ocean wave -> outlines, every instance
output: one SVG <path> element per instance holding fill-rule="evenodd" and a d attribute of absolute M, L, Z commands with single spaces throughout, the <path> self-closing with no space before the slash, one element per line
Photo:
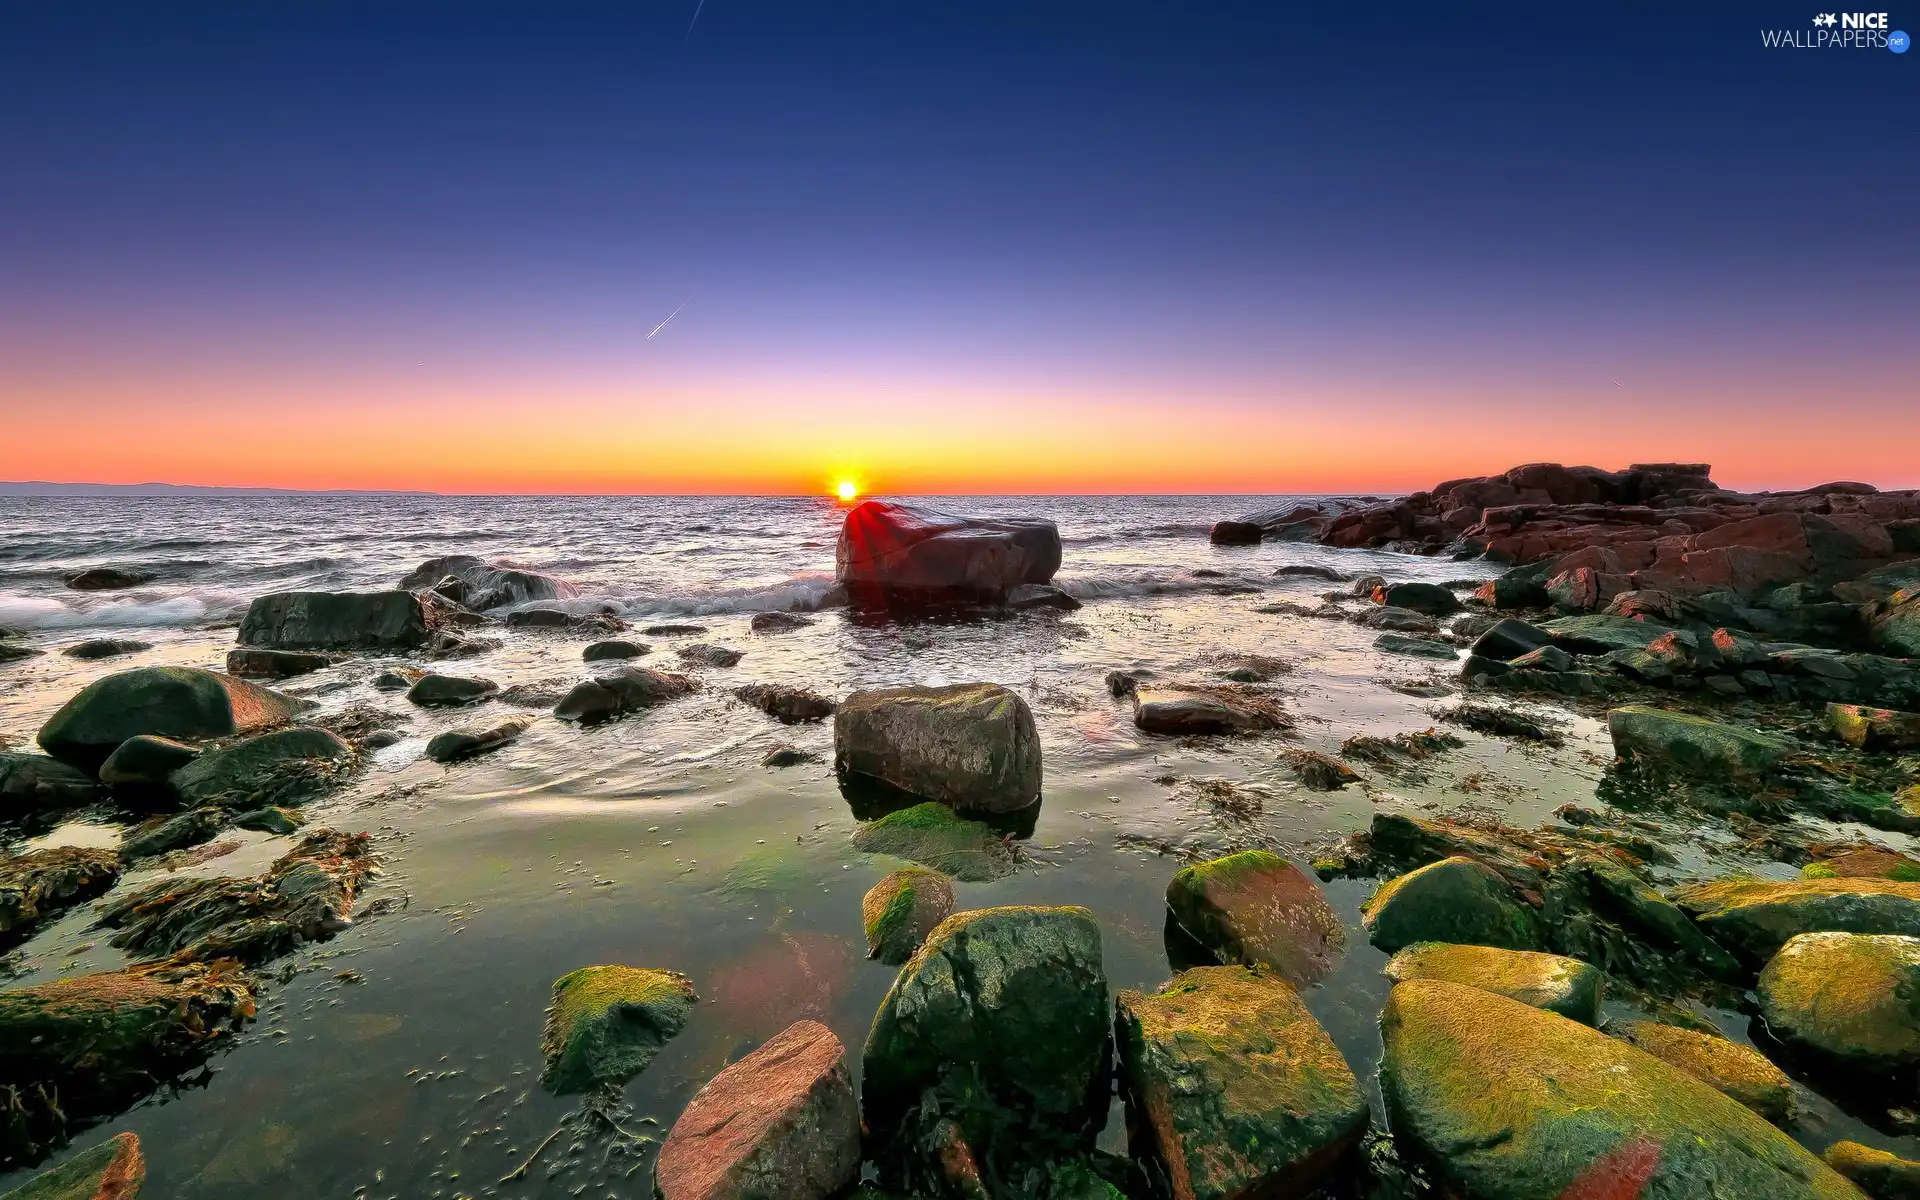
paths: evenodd
<path fill-rule="evenodd" d="M 236 616 L 245 610 L 248 598 L 238 593 L 221 589 L 200 589 L 160 598 L 128 598 L 76 603 L 52 597 L 0 593 L 0 627 L 28 630 L 43 629 L 185 627 Z"/>
<path fill-rule="evenodd" d="M 1054 579 L 1054 584 L 1073 597 L 1082 601 L 1136 597 L 1195 594 L 1250 594 L 1266 590 L 1271 581 L 1230 574 L 1197 577 L 1189 572 L 1135 571 L 1117 570 L 1084 574 L 1061 574 Z"/>
<path fill-rule="evenodd" d="M 845 601 L 832 575 L 827 573 L 809 573 L 766 585 L 631 598 L 622 603 L 621 615 L 634 617 L 715 615 L 772 611 L 807 612 L 844 605 Z"/>
<path fill-rule="evenodd" d="M 1133 541 L 1193 538 L 1207 535 L 1212 527 L 1211 523 L 1168 523 L 1121 529 L 1098 533 L 1062 537 L 1063 545 L 1080 545 L 1121 543 Z"/>

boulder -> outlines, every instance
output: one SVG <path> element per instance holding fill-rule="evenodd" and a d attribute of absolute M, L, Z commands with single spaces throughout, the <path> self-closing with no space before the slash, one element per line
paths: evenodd
<path fill-rule="evenodd" d="M 909 795 L 937 801 L 960 811 L 1003 813 L 1026 809 L 1039 801 L 1042 778 L 1041 748 L 1031 711 L 1020 695 L 993 683 L 975 683 L 935 687 L 900 687 L 855 691 L 842 702 L 835 714 L 835 764 L 840 776 L 875 780 Z"/>
<path fill-rule="evenodd" d="M 1428 638 L 1388 632 L 1380 634 L 1373 643 L 1375 649 L 1385 652 L 1439 660 L 1451 661 L 1457 658 L 1458 652 L 1452 644 Z"/>
<path fill-rule="evenodd" d="M 802 1019 L 714 1077 L 691 1100 L 666 1137 L 654 1167 L 659 1200 L 821 1200 L 840 1194 L 858 1178 L 861 1157 L 859 1112 L 842 1042 L 820 1022 Z"/>
<path fill-rule="evenodd" d="M 125 788 L 161 788 L 166 786 L 172 773 L 191 762 L 200 754 L 200 749 L 173 739 L 151 735 L 143 735 L 127 739 L 102 763 L 99 772 L 100 783 Z"/>
<path fill-rule="evenodd" d="M 953 913 L 954 896 L 950 879 L 937 871 L 908 867 L 885 876 L 862 899 L 862 918 L 870 958 L 889 965 L 901 965 L 920 947 L 932 930 Z"/>
<path fill-rule="evenodd" d="M 1283 728 L 1288 723 L 1277 715 L 1271 702 L 1255 704 L 1248 696 L 1235 694 L 1223 689 L 1136 688 L 1133 694 L 1133 718 L 1135 726 L 1147 732 L 1183 736 L 1197 736 L 1246 733 Z"/>
<path fill-rule="evenodd" d="M 1828 703 L 1827 712 L 1830 727 L 1843 742 L 1857 749 L 1896 750 L 1920 747 L 1920 713 L 1910 713 L 1856 704 L 1842 704 Z"/>
<path fill-rule="evenodd" d="M 1792 749 L 1783 740 L 1708 719 L 1668 710 L 1637 705 L 1615 708 L 1609 712 L 1608 725 L 1616 753 L 1623 757 L 1636 757 L 1662 767 L 1713 778 L 1754 779 L 1777 767 Z"/>
<path fill-rule="evenodd" d="M 146 1166 L 137 1135 L 131 1132 L 122 1132 L 0 1196 L 0 1200 L 135 1200 L 146 1178 Z"/>
<path fill-rule="evenodd" d="M 1302 578 L 1319 580 L 1334 583 L 1350 581 L 1351 576 L 1330 567 L 1312 564 L 1288 564 L 1275 568 L 1272 574 L 1278 578 Z"/>
<path fill-rule="evenodd" d="M 1384 1047 L 1380 1084 L 1396 1139 L 1428 1160 L 1445 1186 L 1477 1200 L 1575 1200 L 1619 1196 L 1643 1200 L 1690 1200 L 1710 1196 L 1766 1197 L 1770 1200 L 1860 1200 L 1854 1187 L 1754 1112 L 1682 1070 L 1584 1025 L 1483 990 L 1438 980 L 1415 980 L 1394 987 L 1381 1018 Z"/>
<path fill-rule="evenodd" d="M 507 612 L 503 623 L 511 629 L 561 630 L 585 634 L 605 634 L 625 631 L 627 623 L 610 612 L 579 613 L 557 608 L 528 608 Z"/>
<path fill-rule="evenodd" d="M 750 631 L 756 634 L 767 635 L 793 631 L 811 626 L 814 622 L 811 618 L 795 613 L 778 611 L 756 613 L 749 623 Z"/>
<path fill-rule="evenodd" d="M 1884 654 L 1902 658 L 1920 658 L 1920 589 L 1900 593 L 1903 598 L 1888 606 L 1883 613 L 1874 618 L 1871 624 L 1871 638 L 1874 646 Z"/>
<path fill-rule="evenodd" d="M 1462 607 L 1452 590 L 1438 584 L 1407 582 L 1387 585 L 1374 590 L 1372 598 L 1376 604 L 1418 612 L 1433 617 L 1451 615 Z"/>
<path fill-rule="evenodd" d="M 855 848 L 867 853 L 883 854 L 912 861 L 963 880 L 984 881 L 1002 878 L 1012 871 L 1012 855 L 1002 834 L 986 823 L 960 817 L 944 804 L 928 802 L 886 814 L 861 826 L 851 839 Z"/>
<path fill-rule="evenodd" d="M 1303 987 L 1319 982 L 1337 965 L 1345 951 L 1345 930 L 1317 884 L 1293 864 L 1268 850 L 1251 850 L 1185 868 L 1175 874 L 1165 891 L 1169 917 L 1192 941 L 1220 962 L 1267 966 L 1289 983 Z"/>
<path fill-rule="evenodd" d="M 1796 880 L 1784 882 L 1738 879 L 1691 885 L 1674 890 L 1670 898 L 1710 936 L 1756 963 L 1771 959 L 1788 940 L 1801 934 L 1826 931 L 1920 936 L 1920 883 L 1858 877 Z"/>
<path fill-rule="evenodd" d="M 1833 1143 L 1822 1155 L 1823 1161 L 1837 1172 L 1853 1182 L 1872 1200 L 1920 1200 L 1920 1162 L 1899 1157 L 1889 1152 L 1851 1141 Z"/>
<path fill-rule="evenodd" d="M 1227 966 L 1185 970 L 1152 994 L 1123 990 L 1116 1000 L 1116 1047 L 1134 1157 L 1153 1165 L 1160 1191 L 1177 1199 L 1307 1195 L 1338 1174 L 1370 1121 L 1366 1093 L 1338 1049 L 1289 984 L 1262 968 Z"/>
<path fill-rule="evenodd" d="M 1234 520 L 1223 520 L 1213 524 L 1209 531 L 1209 543 L 1216 545 L 1248 545 L 1257 544 L 1262 540 L 1263 532 L 1261 525 L 1250 521 Z"/>
<path fill-rule="evenodd" d="M 1755 993 L 1770 1036 L 1831 1066 L 1873 1074 L 1912 1073 L 1920 1061 L 1920 937 L 1816 931 L 1791 937 L 1761 972 Z"/>
<path fill-rule="evenodd" d="M 1419 942 L 1448 942 L 1520 950 L 1541 944 L 1536 915 L 1493 870 L 1474 859 L 1456 856 L 1426 865 L 1384 883 L 1362 907 L 1363 923 L 1374 946 L 1390 954 Z"/>
<path fill-rule="evenodd" d="M 228 652 L 226 663 L 227 673 L 237 677 L 279 680 L 316 672 L 334 664 L 338 660 L 336 656 L 324 653 L 250 648 L 238 648 Z"/>
<path fill-rule="evenodd" d="M 935 1124 L 948 1119 L 989 1177 L 1021 1178 L 1014 1164 L 1044 1163 L 1091 1148 L 1109 1105 L 1111 1011 L 1098 925 L 1086 908 L 1001 907 L 957 913 L 940 924 L 897 975 L 874 1019 L 863 1053 L 862 1109 L 877 1159 L 926 1160 Z"/>
<path fill-rule="evenodd" d="M 93 638 L 69 645 L 62 652 L 65 656 L 84 661 L 97 660 L 145 651 L 152 648 L 152 643 L 131 639 L 109 638 Z"/>
<path fill-rule="evenodd" d="M 688 694 L 697 689 L 697 683 L 689 677 L 627 666 L 575 685 L 555 707 L 552 713 L 559 719 L 591 725 L 646 709 Z"/>
<path fill-rule="evenodd" d="M 42 921 L 106 893 L 118 880 L 122 871 L 117 854 L 104 848 L 66 846 L 39 850 L 16 856 L 0 856 L 0 951 L 28 938 Z"/>
<path fill-rule="evenodd" d="M 489 726 L 462 728 L 440 733 L 430 740 L 425 749 L 425 756 L 439 763 L 450 763 L 474 757 L 503 747 L 515 741 L 531 724 L 525 719 L 509 719 Z"/>
<path fill-rule="evenodd" d="M 836 554 L 836 577 L 856 608 L 960 602 L 1002 603 L 1012 589 L 1022 584 L 1047 584 L 1059 568 L 1063 548 L 1054 522 L 1037 519 L 993 520 L 957 517 L 932 510 L 870 499 L 849 510 L 840 534 Z"/>
<path fill-rule="evenodd" d="M 127 568 L 105 567 L 96 567 L 68 574 L 64 578 L 65 586 L 73 590 L 86 591 L 109 590 L 123 590 L 151 582 L 154 577 L 150 572 Z"/>
<path fill-rule="evenodd" d="M 92 802 L 97 790 L 93 780 L 77 768 L 48 756 L 20 753 L 0 753 L 0 817 L 12 817 L 24 811 L 80 806 Z"/>
<path fill-rule="evenodd" d="M 743 657 L 743 652 L 722 646 L 701 643 L 678 647 L 675 652 L 682 661 L 694 666 L 705 666 L 715 668 L 725 668 L 737 665 Z"/>
<path fill-rule="evenodd" d="M 315 727 L 297 727 L 255 736 L 202 754 L 173 773 L 168 783 L 186 801 L 197 804 L 217 804 L 230 809 L 258 807 L 262 803 L 302 803 L 337 780 L 354 758 L 353 748 L 329 730 Z"/>
<path fill-rule="evenodd" d="M 50 755 L 90 771 L 96 769 L 127 739 L 145 734 L 196 741 L 251 733 L 287 722 L 296 709 L 292 699 L 227 675 L 193 668 L 141 667 L 105 676 L 78 692 L 43 725 L 37 737 Z"/>
<path fill-rule="evenodd" d="M 495 682 L 487 679 L 434 674 L 428 674 L 415 681 L 407 693 L 407 699 L 414 704 L 426 707 L 460 706 L 476 703 L 498 693 L 499 687 Z"/>
<path fill-rule="evenodd" d="M 1793 1086 L 1790 1078 L 1757 1050 L 1710 1032 L 1647 1021 L 1608 1022 L 1606 1032 L 1703 1081 L 1776 1124 L 1789 1119 L 1793 1108 Z"/>
<path fill-rule="evenodd" d="M 299 591 L 270 594 L 253 600 L 239 630 L 238 641 L 243 646 L 291 650 L 342 649 L 383 650 L 411 650 L 427 646 L 440 624 L 439 614 L 417 594 L 406 591 L 355 593 Z"/>
<path fill-rule="evenodd" d="M 228 823 L 228 812 L 216 807 L 204 807 L 158 819 L 130 833 L 121 844 L 121 855 L 129 862 L 166 853 L 211 841 Z"/>
<path fill-rule="evenodd" d="M 683 1028 L 696 997 L 691 980 L 675 972 L 615 965 L 581 967 L 556 981 L 542 1036 L 543 1069 L 541 1085 L 554 1095 L 586 1091 L 599 1086 L 621 1084 L 647 1067 L 660 1048 Z"/>
<path fill-rule="evenodd" d="M 585 647 L 582 653 L 583 661 L 590 662 L 631 659 L 643 656 L 650 652 L 650 647 L 644 644 L 626 640 L 610 639 L 595 642 Z"/>
<path fill-rule="evenodd" d="M 822 721 L 835 713 L 837 706 L 835 702 L 808 689 L 768 683 L 753 683 L 736 688 L 733 695 L 786 724 Z"/>
<path fill-rule="evenodd" d="M 1590 964 L 1559 955 L 1475 945 L 1420 942 L 1394 953 L 1383 971 L 1394 984 L 1416 979 L 1436 979 L 1480 988 L 1588 1025 L 1597 1025 L 1604 975 Z"/>
<path fill-rule="evenodd" d="M 431 589 L 474 612 L 537 601 L 575 598 L 579 594 L 575 584 L 555 576 L 503 562 L 488 562 L 472 555 L 450 555 L 428 560 L 400 580 L 398 586 L 408 591 Z M 439 589 L 450 577 L 456 585 L 444 592 Z"/>

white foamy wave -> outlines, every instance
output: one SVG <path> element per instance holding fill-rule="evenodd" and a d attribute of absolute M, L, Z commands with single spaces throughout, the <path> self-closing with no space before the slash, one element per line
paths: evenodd
<path fill-rule="evenodd" d="M 844 605 L 844 597 L 831 574 L 817 573 L 791 577 L 778 583 L 715 591 L 628 598 L 622 605 L 621 615 L 628 617 L 717 615 L 774 611 L 807 612 Z"/>
<path fill-rule="evenodd" d="M 150 599 L 125 598 L 95 603 L 71 603 L 50 597 L 23 596 L 17 593 L 0 593 L 0 628 L 38 629 L 182 627 L 235 616 L 245 609 L 246 599 L 237 593 L 221 590 L 198 590 L 167 597 Z"/>
<path fill-rule="evenodd" d="M 1205 576 L 1196 577 L 1188 572 L 1138 571 L 1114 571 L 1085 574 L 1063 574 L 1055 578 L 1054 584 L 1075 598 L 1083 601 L 1100 599 L 1189 594 L 1230 594 L 1263 591 L 1270 582 L 1237 575 Z"/>
<path fill-rule="evenodd" d="M 1061 537 L 1064 545 L 1084 545 L 1110 543 L 1122 543 L 1140 540 L 1173 539 L 1186 539 L 1206 536 L 1212 528 L 1211 524 L 1191 523 L 1168 523 L 1129 528 L 1122 528 L 1113 531 Z"/>

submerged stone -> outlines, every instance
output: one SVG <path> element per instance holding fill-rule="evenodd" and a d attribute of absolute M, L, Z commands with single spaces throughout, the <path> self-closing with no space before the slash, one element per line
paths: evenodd
<path fill-rule="evenodd" d="M 239 677 L 271 679 L 275 680 L 294 677 L 319 671 L 333 665 L 338 659 L 333 655 L 322 653 L 251 648 L 238 648 L 228 652 L 226 663 L 227 673 Z"/>
<path fill-rule="evenodd" d="M 1769 1032 L 1784 1043 L 1812 1054 L 1827 1065 L 1879 1074 L 1920 1068 L 1920 937 L 1820 932 L 1798 935 L 1787 942 L 1761 973 L 1756 991 Z"/>
<path fill-rule="evenodd" d="M 743 652 L 724 646 L 701 643 L 678 647 L 675 652 L 680 659 L 690 665 L 717 668 L 725 668 L 737 665 L 743 658 Z"/>
<path fill-rule="evenodd" d="M 1874 878 L 1829 878 L 1779 882 L 1738 879 L 1691 885 L 1674 890 L 1671 899 L 1713 938 L 1758 963 L 1771 958 L 1789 939 L 1804 933 L 1825 931 L 1920 936 L 1920 883 Z"/>
<path fill-rule="evenodd" d="M 926 803 L 890 813 L 861 827 L 853 836 L 854 847 L 865 852 L 904 858 L 962 880 L 985 881 L 1003 877 L 1011 871 L 1012 855 L 1003 836 L 987 824 L 962 818 L 942 804 Z"/>
<path fill-rule="evenodd" d="M 615 965 L 579 968 L 556 981 L 542 1036 L 543 1069 L 541 1085 L 554 1094 L 567 1094 L 625 1082 L 646 1067 L 661 1047 L 683 1028 L 696 997 L 691 980 L 675 972 Z"/>
<path fill-rule="evenodd" d="M 70 645 L 62 651 L 65 656 L 88 661 L 141 652 L 153 648 L 151 643 L 130 639 L 108 638 L 92 638 Z"/>
<path fill-rule="evenodd" d="M 1793 1087 L 1789 1076 L 1758 1051 L 1714 1033 L 1648 1021 L 1608 1022 L 1606 1032 L 1707 1083 L 1776 1124 L 1790 1118 L 1793 1105 Z"/>
<path fill-rule="evenodd" d="M 1361 776 L 1343 761 L 1322 753 L 1303 750 L 1294 750 L 1283 753 L 1282 758 L 1296 774 L 1304 785 L 1315 791 L 1334 791 L 1361 780 Z"/>
<path fill-rule="evenodd" d="M 1411 945 L 1392 956 L 1383 971 L 1395 984 L 1415 979 L 1436 979 L 1477 987 L 1592 1026 L 1598 1023 L 1604 975 L 1592 965 L 1560 955 L 1483 946 L 1427 942 Z"/>
<path fill-rule="evenodd" d="M 122 872 L 118 856 L 110 849 L 86 847 L 56 847 L 0 858 L 0 950 L 27 938 L 42 921 L 105 893 L 116 883 Z"/>
<path fill-rule="evenodd" d="M 838 706 L 831 699 L 804 688 L 765 683 L 754 683 L 734 689 L 735 696 L 780 721 L 789 724 L 820 721 L 834 714 Z"/>
<path fill-rule="evenodd" d="M 407 692 L 407 700 L 424 707 L 468 705 L 479 702 L 498 692 L 498 684 L 488 679 L 435 674 L 428 674 L 415 681 Z"/>
<path fill-rule="evenodd" d="M 184 667 L 143 667 L 108 675 L 89 684 L 58 710 L 39 730 L 38 742 L 52 756 L 93 771 L 125 740 L 145 734 L 189 740 L 231 737 L 286 723 L 296 709 L 292 699 L 225 674 Z"/>
<path fill-rule="evenodd" d="M 1536 916 L 1497 873 L 1474 859 L 1456 856 L 1419 868 L 1383 884 L 1363 906 L 1362 919 L 1373 945 L 1391 954 L 1418 942 L 1445 942 L 1520 950 L 1541 944 Z"/>
<path fill-rule="evenodd" d="M 1431 638 L 1389 632 L 1380 634 L 1373 642 L 1374 648 L 1383 652 L 1450 661 L 1457 657 L 1457 648 L 1452 644 Z"/>
<path fill-rule="evenodd" d="M 1635 757 L 1693 774 L 1751 779 L 1774 769 L 1790 751 L 1790 746 L 1780 739 L 1688 714 L 1642 706 L 1627 706 L 1611 710 L 1607 721 L 1617 755 Z"/>
<path fill-rule="evenodd" d="M 62 1164 L 1 1195 L 0 1200 L 135 1200 L 146 1178 L 146 1166 L 137 1135 L 131 1132 L 122 1132 L 91 1148 L 72 1157 Z"/>
<path fill-rule="evenodd" d="M 939 802 L 961 811 L 1004 813 L 1029 808 L 1040 799 L 1042 776 L 1041 746 L 1030 708 L 1018 694 L 993 683 L 972 683 L 937 687 L 901 687 L 855 691 L 841 703 L 835 715 L 835 764 L 840 775 L 875 780 L 907 794 Z"/>
<path fill-rule="evenodd" d="M 929 933 L 953 912 L 954 897 L 950 879 L 936 871 L 908 868 L 891 873 L 873 886 L 862 899 L 862 915 L 869 956 L 888 965 L 902 964 L 922 945 Z"/>
<path fill-rule="evenodd" d="M 530 726 L 530 722 L 520 719 L 511 719 L 488 726 L 464 728 L 443 732 L 430 740 L 425 749 L 425 756 L 436 762 L 451 763 L 480 755 L 503 747 L 515 741 Z"/>
<path fill-rule="evenodd" d="M 1122 990 L 1116 1001 L 1116 1046 L 1135 1157 L 1153 1164 L 1165 1192 L 1179 1199 L 1306 1195 L 1337 1171 L 1368 1125 L 1367 1097 L 1344 1057 L 1289 984 L 1264 968 L 1225 966 L 1185 970 L 1152 994 Z"/>
<path fill-rule="evenodd" d="M 1182 869 L 1168 883 L 1166 898 L 1169 913 L 1180 929 L 1220 962 L 1265 965 L 1292 984 L 1306 986 L 1319 982 L 1336 966 L 1345 950 L 1345 930 L 1316 883 L 1296 866 L 1268 850 L 1251 850 Z"/>
<path fill-rule="evenodd" d="M 661 704 L 697 690 L 697 682 L 686 676 L 626 666 L 575 685 L 553 709 L 554 717 L 584 725 L 593 725 Z"/>
<path fill-rule="evenodd" d="M 229 807 L 257 807 L 264 803 L 302 803 L 326 790 L 344 776 L 354 757 L 354 749 L 331 731 L 315 727 L 300 727 L 259 735 L 201 755 L 169 777 L 172 788 L 188 802 Z"/>

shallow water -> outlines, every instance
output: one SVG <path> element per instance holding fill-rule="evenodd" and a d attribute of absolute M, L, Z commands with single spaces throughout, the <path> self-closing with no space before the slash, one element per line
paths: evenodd
<path fill-rule="evenodd" d="M 988 498 L 937 500 L 957 512 L 1052 516 L 1068 542 L 1060 582 L 1087 606 L 974 623 L 862 625 L 831 609 L 792 633 L 752 635 L 753 611 L 816 606 L 830 579 L 840 508 L 822 500 L 721 498 L 73 500 L 0 501 L 0 620 L 49 650 L 105 630 L 155 643 L 148 652 L 87 664 L 53 653 L 0 669 L 0 737 L 24 746 L 47 715 L 88 680 L 133 664 L 221 665 L 246 599 L 274 589 L 388 586 L 425 557 L 461 551 L 509 558 L 566 575 L 631 618 L 695 616 L 708 633 L 654 638 L 647 664 L 679 669 L 673 646 L 703 640 L 746 651 L 738 667 L 695 670 L 712 687 L 639 717 L 584 731 L 497 701 L 456 713 L 429 713 L 370 686 L 386 659 L 358 659 L 283 685 L 332 711 L 357 702 L 392 711 L 408 736 L 310 813 L 318 823 L 373 832 L 387 869 L 359 904 L 390 895 L 406 904 L 274 966 L 259 1018 L 197 1086 L 147 1104 L 79 1140 L 130 1127 L 144 1139 L 153 1194 L 173 1197 L 645 1195 L 648 1163 L 605 1138 L 557 1139 L 524 1180 L 496 1184 L 578 1106 L 537 1088 L 539 1026 L 554 978 L 597 961 L 673 968 L 692 976 L 702 1000 L 686 1030 L 627 1088 L 633 1132 L 659 1136 L 707 1077 L 797 1018 L 821 1018 L 857 1053 L 893 971 L 864 959 L 859 897 L 897 863 L 851 849 L 855 821 L 831 774 L 831 724 L 783 727 L 727 694 L 753 679 L 802 683 L 834 696 L 868 685 L 994 680 L 1031 702 L 1045 747 L 1045 800 L 1016 874 L 991 883 L 957 883 L 959 905 L 1083 903 L 1099 917 L 1112 986 L 1153 988 L 1170 974 L 1162 934 L 1164 885 L 1185 859 L 1268 845 L 1302 862 L 1383 810 L 1486 813 L 1531 828 L 1567 801 L 1589 805 L 1612 752 L 1600 724 L 1562 711 L 1563 747 L 1527 747 L 1462 731 L 1467 744 L 1408 773 L 1367 772 L 1367 785 L 1325 795 L 1302 789 L 1277 759 L 1291 745 L 1334 752 L 1347 736 L 1425 729 L 1447 702 L 1391 691 L 1389 682 L 1445 682 L 1451 665 L 1375 652 L 1372 629 L 1253 610 L 1280 599 L 1312 603 L 1328 583 L 1272 575 L 1291 562 L 1433 582 L 1487 574 L 1483 565 L 1281 544 L 1216 549 L 1204 540 L 1207 523 L 1287 498 Z M 1298 726 L 1289 736 L 1177 740 L 1142 735 L 1101 683 L 1108 670 L 1146 667 L 1173 681 L 1214 678 L 1224 652 L 1260 653 L 1294 664 L 1277 683 Z M 1307 999 L 1363 1077 L 1377 1064 L 1383 957 L 1354 932 L 1344 964 Z M 564 685 L 584 675 L 583 636 L 487 628 L 501 648 L 439 669 L 511 683 Z M 82 908 L 10 956 L 23 982 L 118 965 Z M 419 758 L 425 739 L 443 728 L 516 713 L 536 722 L 513 747 L 449 769 Z M 89 596 L 61 589 L 62 573 L 101 562 L 157 571 L 151 587 Z M 237 874 L 261 870 L 288 840 L 242 833 L 240 848 L 191 871 Z M 1888 1145 L 1810 1096 L 1801 1135 L 1818 1147 L 1840 1132 Z M 1261 802 L 1252 816 L 1213 810 L 1190 781 L 1233 780 Z M 116 842 L 117 826 L 72 822 L 9 846 Z M 1680 876 L 1722 872 L 1690 828 L 1671 827 Z M 823 761 L 778 771 L 758 762 L 780 740 L 819 752 Z M 1334 881 L 1326 890 L 1351 927 L 1371 881 Z M 1117 1118 L 1102 1144 L 1124 1148 Z"/>

